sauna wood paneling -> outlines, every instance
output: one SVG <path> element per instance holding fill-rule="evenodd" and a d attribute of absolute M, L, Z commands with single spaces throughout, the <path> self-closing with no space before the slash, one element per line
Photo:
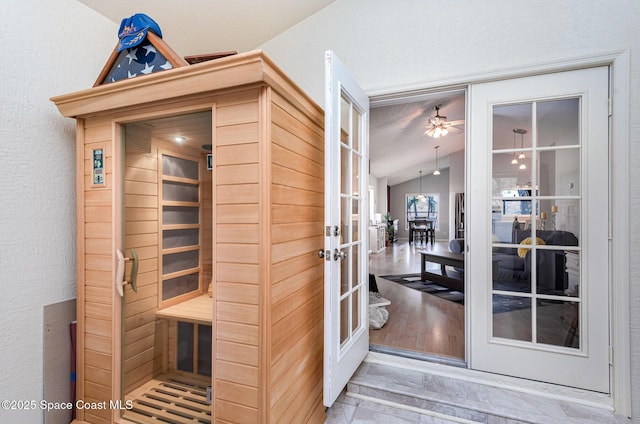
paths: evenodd
<path fill-rule="evenodd" d="M 322 410 L 323 298 L 323 261 L 318 259 L 316 252 L 324 246 L 323 226 L 324 216 L 324 171 L 323 132 L 318 120 L 312 120 L 282 97 L 274 93 L 270 112 L 272 121 L 271 142 L 271 255 L 270 281 L 271 333 L 269 400 L 271 422 L 303 422 L 304 418 L 321 422 L 325 419 Z"/>
<path fill-rule="evenodd" d="M 158 302 L 158 247 L 159 243 L 158 222 L 159 217 L 158 206 L 158 148 L 152 145 L 149 152 L 126 151 L 124 173 L 124 222 L 125 228 L 124 255 L 129 256 L 129 249 L 135 249 L 139 259 L 138 288 L 137 293 L 133 292 L 129 286 L 125 286 L 124 309 L 122 326 L 124 333 L 122 349 L 123 384 L 125 394 L 162 372 L 162 361 L 164 350 L 160 342 L 162 335 L 159 331 L 155 318 Z M 126 275 L 131 271 L 128 265 Z"/>
<path fill-rule="evenodd" d="M 259 144 L 259 90 L 250 90 L 245 93 L 217 99 L 214 115 L 215 133 L 214 209 L 215 229 L 214 265 L 215 289 L 214 357 L 214 411 L 217 419 L 230 422 L 258 422 L 259 365 L 259 330 L 260 310 L 259 305 L 260 259 L 260 192 L 264 187 L 260 181 Z M 237 396 L 247 393 L 252 396 Z"/>
<path fill-rule="evenodd" d="M 113 173 L 112 125 L 110 120 L 93 118 L 82 121 L 84 125 L 80 130 L 77 149 L 83 154 L 78 159 L 79 168 L 77 169 L 78 223 L 77 252 L 83 266 L 78 272 L 78 350 L 78 375 L 81 379 L 77 387 L 78 399 L 100 402 L 111 400 L 112 364 L 112 258 L 112 231 L 113 215 L 112 202 L 113 192 L 112 187 Z M 92 173 L 93 149 L 104 149 L 104 158 L 105 184 L 101 186 L 92 186 Z M 108 418 L 108 414 L 96 413 L 94 422 L 102 422 Z M 91 412 L 79 411 L 78 418 L 93 419 Z"/>

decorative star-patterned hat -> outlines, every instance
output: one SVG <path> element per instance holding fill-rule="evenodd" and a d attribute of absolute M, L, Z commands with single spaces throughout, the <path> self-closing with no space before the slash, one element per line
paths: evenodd
<path fill-rule="evenodd" d="M 118 34 L 119 40 L 120 40 L 117 48 L 117 52 L 137 46 L 145 40 L 147 36 L 147 32 L 151 31 L 161 38 L 162 34 L 159 25 L 147 15 L 141 13 L 137 13 L 130 17 L 122 20 Z"/>

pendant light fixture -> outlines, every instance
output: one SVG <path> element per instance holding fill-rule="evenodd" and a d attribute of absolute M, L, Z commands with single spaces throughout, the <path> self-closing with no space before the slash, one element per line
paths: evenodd
<path fill-rule="evenodd" d="M 426 196 L 422 193 L 422 170 L 419 171 L 420 177 L 420 182 L 419 180 L 420 186 L 420 192 L 418 196 L 416 196 L 416 199 L 420 201 L 424 201 L 426 200 Z"/>
<path fill-rule="evenodd" d="M 526 157 L 523 150 L 524 149 L 523 144 L 523 137 L 527 132 L 526 130 L 522 129 L 514 129 L 514 141 L 515 139 L 515 133 L 520 134 L 521 138 L 521 151 L 518 157 L 518 159 L 522 160 L 526 158 Z M 522 162 L 518 168 L 522 170 L 526 169 L 526 163 Z M 514 154 L 515 156 L 515 151 Z"/>
<path fill-rule="evenodd" d="M 440 175 L 439 165 L 438 156 L 438 152 L 439 146 L 437 146 L 435 147 L 436 155 L 436 168 L 434 172 L 433 171 L 433 175 Z"/>
<path fill-rule="evenodd" d="M 511 164 L 516 165 L 518 164 L 518 160 L 516 157 L 515 151 L 516 147 L 516 133 L 517 129 L 513 129 L 513 158 L 511 162 Z"/>

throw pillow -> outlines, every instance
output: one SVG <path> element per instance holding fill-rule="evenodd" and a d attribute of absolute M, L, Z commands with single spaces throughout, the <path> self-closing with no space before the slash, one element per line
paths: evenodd
<path fill-rule="evenodd" d="M 521 258 L 525 258 L 525 257 L 527 253 L 530 249 L 522 247 L 523 248 L 518 248 L 518 256 Z M 532 239 L 531 237 L 528 237 L 521 241 L 520 245 L 531 245 Z M 536 245 L 545 245 L 545 241 L 538 237 L 536 237 L 536 238 Z"/>

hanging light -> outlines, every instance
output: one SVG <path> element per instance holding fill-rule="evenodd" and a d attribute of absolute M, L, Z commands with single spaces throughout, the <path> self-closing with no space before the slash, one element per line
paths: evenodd
<path fill-rule="evenodd" d="M 438 152 L 439 146 L 437 146 L 435 147 L 436 155 L 436 168 L 434 172 L 433 171 L 433 175 L 440 175 L 439 165 L 438 158 Z"/>
<path fill-rule="evenodd" d="M 522 129 L 514 129 L 514 140 L 515 138 L 515 133 L 520 134 L 521 138 L 521 151 L 518 157 L 521 160 L 526 158 L 526 157 L 523 151 L 523 137 L 527 132 L 526 130 Z M 526 169 L 526 165 L 524 163 L 520 165 L 519 169 Z M 514 147 L 515 149 L 515 144 Z M 514 154 L 515 156 L 515 151 Z"/>
<path fill-rule="evenodd" d="M 422 170 L 419 171 L 420 177 L 420 193 L 417 197 L 416 195 L 416 199 L 420 201 L 425 201 L 426 199 L 426 195 L 425 197 L 423 193 L 422 195 Z"/>
<path fill-rule="evenodd" d="M 516 165 L 518 164 L 518 160 L 516 157 L 515 148 L 516 150 L 516 129 L 513 129 L 513 158 L 511 162 L 511 164 Z"/>

